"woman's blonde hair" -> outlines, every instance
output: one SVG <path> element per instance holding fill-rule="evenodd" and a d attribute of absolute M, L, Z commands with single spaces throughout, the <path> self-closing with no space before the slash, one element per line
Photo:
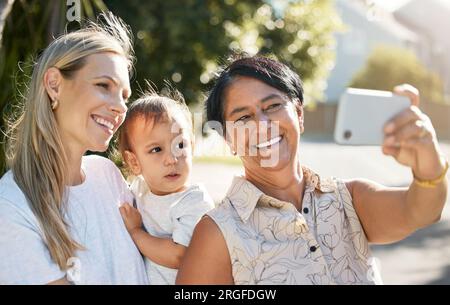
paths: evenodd
<path fill-rule="evenodd" d="M 23 108 L 17 120 L 9 123 L 8 134 L 7 157 L 8 166 L 12 171 L 15 181 L 25 195 L 31 209 L 38 220 L 42 234 L 53 260 L 62 270 L 66 270 L 69 257 L 75 256 L 75 250 L 82 250 L 83 246 L 76 242 L 70 235 L 68 225 L 65 219 L 67 196 L 66 192 L 68 169 L 68 161 L 56 120 L 51 107 L 51 100 L 44 86 L 44 76 L 47 70 L 52 67 L 59 69 L 64 78 L 71 79 L 86 63 L 86 57 L 90 55 L 105 52 L 111 52 L 123 55 L 128 62 L 130 72 L 134 59 L 130 30 L 122 21 L 111 13 L 102 13 L 99 17 L 97 22 L 90 22 L 83 28 L 74 32 L 64 34 L 53 41 L 43 52 L 35 64 L 29 85 L 23 101 Z"/>

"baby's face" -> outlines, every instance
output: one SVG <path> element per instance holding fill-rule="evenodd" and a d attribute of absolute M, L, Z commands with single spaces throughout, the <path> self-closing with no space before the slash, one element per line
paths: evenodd
<path fill-rule="evenodd" d="M 163 195 L 183 191 L 186 187 L 187 182 L 192 165 L 192 146 L 190 132 L 174 118 L 157 122 L 146 122 L 144 118 L 137 118 L 130 130 L 129 138 L 139 165 L 140 171 L 151 191 L 157 195 Z"/>

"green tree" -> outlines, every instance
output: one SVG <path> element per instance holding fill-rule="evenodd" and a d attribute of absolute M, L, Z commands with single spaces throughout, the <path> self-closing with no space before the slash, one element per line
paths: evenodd
<path fill-rule="evenodd" d="M 326 87 L 326 82 L 335 60 L 335 33 L 344 29 L 344 25 L 335 11 L 334 1 L 324 0 L 316 0 L 314 1 L 288 1 L 284 7 L 276 10 L 266 4 L 260 6 L 253 16 L 259 35 L 255 41 L 260 53 L 273 53 L 280 59 L 290 64 L 293 69 L 298 72 L 304 82 L 306 102 L 315 102 L 323 99 L 323 93 Z M 252 28 L 251 24 L 246 24 L 247 27 Z M 249 40 L 243 38 L 244 42 Z"/>
<path fill-rule="evenodd" d="M 426 102 L 445 103 L 444 88 L 443 83 L 439 76 L 425 67 L 413 52 L 398 47 L 388 46 L 378 46 L 369 57 L 365 66 L 355 76 L 350 85 L 351 87 L 390 91 L 396 85 L 404 83 L 409 83 L 419 89 L 421 93 L 422 101 Z"/>
<path fill-rule="evenodd" d="M 251 54 L 262 53 L 271 53 L 290 64 L 301 76 L 305 83 L 306 95 L 312 101 L 321 99 L 328 73 L 334 62 L 334 32 L 342 28 L 341 22 L 334 10 L 333 2 L 329 0 L 301 1 L 286 1 L 285 6 L 276 9 L 271 5 L 272 1 L 254 0 L 187 0 L 182 2 L 175 0 L 154 0 L 150 1 L 134 0 L 127 1 L 107 0 L 106 5 L 130 24 L 136 36 L 135 48 L 137 57 L 136 74 L 137 83 L 143 84 L 144 79 L 149 79 L 160 87 L 166 79 L 172 82 L 182 91 L 189 103 L 198 101 L 217 70 L 218 66 L 232 50 L 243 51 Z"/>

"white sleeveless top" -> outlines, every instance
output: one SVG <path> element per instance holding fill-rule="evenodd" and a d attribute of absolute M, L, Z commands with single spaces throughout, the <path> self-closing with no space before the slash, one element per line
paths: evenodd
<path fill-rule="evenodd" d="M 206 214 L 217 224 L 225 238 L 231 260 L 233 277 L 236 284 L 381 284 L 379 273 L 369 250 L 367 238 L 353 206 L 351 196 L 344 183 L 334 178 L 322 179 L 308 168 L 303 168 L 305 187 L 301 213 L 297 210 L 293 204 L 275 199 L 266 195 L 243 177 L 235 177 L 225 198 L 218 207 Z"/>

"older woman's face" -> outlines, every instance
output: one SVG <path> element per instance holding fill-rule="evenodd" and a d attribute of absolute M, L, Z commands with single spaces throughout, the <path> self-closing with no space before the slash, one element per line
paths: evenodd
<path fill-rule="evenodd" d="M 248 77 L 239 77 L 233 81 L 226 92 L 225 97 L 224 117 L 226 122 L 227 140 L 230 146 L 240 156 L 247 170 L 278 170 L 295 163 L 301 133 L 303 129 L 303 110 L 297 108 L 295 104 L 288 98 L 286 94 L 256 79 Z"/>
<path fill-rule="evenodd" d="M 114 133 L 124 121 L 127 108 L 125 104 L 131 93 L 129 81 L 127 62 L 123 56 L 110 52 L 90 55 L 86 59 L 86 64 L 76 73 L 72 79 L 62 79 L 58 96 L 59 104 L 55 111 L 56 120 L 66 145 L 82 150 L 105 151 Z"/>

